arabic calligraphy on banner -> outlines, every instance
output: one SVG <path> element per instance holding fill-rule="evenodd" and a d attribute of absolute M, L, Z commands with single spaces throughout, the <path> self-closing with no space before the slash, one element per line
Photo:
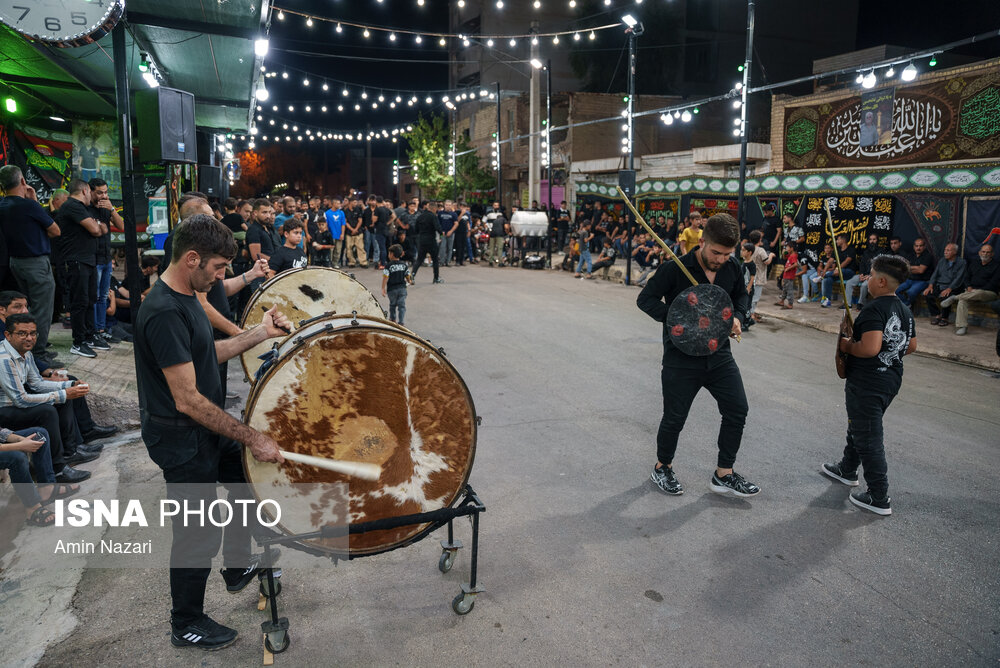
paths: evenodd
<path fill-rule="evenodd" d="M 784 160 L 787 167 L 799 169 L 814 167 L 822 168 L 872 166 L 904 163 L 933 162 L 1000 157 L 1000 73 L 994 66 L 981 75 L 940 79 L 932 83 L 896 88 L 892 108 L 891 133 L 883 132 L 878 139 L 884 143 L 861 141 L 864 122 L 861 96 L 854 96 L 831 102 L 809 106 L 785 108 Z"/>
<path fill-rule="evenodd" d="M 848 246 L 860 251 L 866 249 L 868 235 L 873 232 L 878 235 L 880 245 L 887 247 L 893 229 L 895 205 L 893 197 L 856 196 L 831 196 L 829 197 L 807 197 L 805 203 L 805 216 L 803 222 L 806 246 L 817 253 L 821 252 L 825 243 L 830 243 L 831 239 L 827 228 L 825 203 L 829 204 L 835 235 L 848 234 Z"/>

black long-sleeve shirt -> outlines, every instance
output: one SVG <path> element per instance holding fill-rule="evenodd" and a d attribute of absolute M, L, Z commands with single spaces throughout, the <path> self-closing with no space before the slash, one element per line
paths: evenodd
<path fill-rule="evenodd" d="M 442 233 L 442 229 L 438 217 L 433 213 L 425 209 L 416 216 L 415 223 L 417 234 L 422 241 L 435 242 L 437 233 Z"/>
<path fill-rule="evenodd" d="M 637 306 L 655 320 L 664 323 L 663 332 L 664 351 L 663 358 L 664 365 L 680 368 L 703 368 L 707 365 L 713 367 L 732 355 L 728 337 L 716 352 L 706 358 L 687 355 L 674 346 L 666 326 L 669 307 L 679 293 L 691 286 L 691 282 L 676 265 L 676 262 L 666 262 L 657 269 L 637 298 Z M 731 256 L 716 273 L 714 284 L 723 289 L 730 297 L 733 303 L 734 316 L 742 324 L 746 321 L 749 304 L 749 297 L 741 267 Z M 694 255 L 700 250 L 697 248 L 680 257 L 681 261 L 698 283 L 709 283 L 704 271 Z"/>
<path fill-rule="evenodd" d="M 976 289 L 982 289 L 996 292 L 1000 287 L 1000 262 L 995 257 L 988 263 L 984 265 L 977 257 L 968 262 L 966 270 L 967 274 L 966 279 L 966 285 Z"/>

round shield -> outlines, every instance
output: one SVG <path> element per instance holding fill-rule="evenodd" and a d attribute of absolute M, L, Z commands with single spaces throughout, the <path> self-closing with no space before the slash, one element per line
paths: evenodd
<path fill-rule="evenodd" d="M 726 341 L 731 331 L 733 322 L 733 306 L 730 296 L 720 287 L 713 284 L 699 284 L 682 291 L 673 301 L 669 308 L 666 323 L 671 340 L 676 347 L 684 353 L 693 356 L 707 356 L 716 352 Z"/>

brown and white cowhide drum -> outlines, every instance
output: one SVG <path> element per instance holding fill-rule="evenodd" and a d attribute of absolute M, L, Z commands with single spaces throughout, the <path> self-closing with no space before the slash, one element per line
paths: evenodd
<path fill-rule="evenodd" d="M 474 403 L 464 381 L 443 354 L 412 333 L 388 321 L 369 317 L 334 316 L 315 320 L 282 342 L 278 359 L 251 389 L 243 421 L 274 439 L 282 449 L 324 458 L 378 464 L 383 471 L 376 482 L 348 477 L 319 468 L 287 462 L 282 465 L 259 463 L 245 450 L 243 467 L 258 499 L 282 498 L 280 529 L 289 535 L 450 507 L 463 491 L 473 464 L 477 434 Z M 432 527 L 428 524 L 350 535 L 349 539 L 311 540 L 303 544 L 307 549 L 337 556 L 371 555 L 401 547 L 422 538 Z M 333 501 L 332 495 L 307 493 L 308 483 L 338 484 L 347 490 L 347 503 Z"/>
<path fill-rule="evenodd" d="M 250 299 L 244 311 L 241 327 L 247 329 L 260 324 L 266 311 L 275 305 L 293 324 L 328 313 L 350 314 L 356 311 L 359 315 L 383 318 L 385 314 L 374 295 L 363 285 L 346 273 L 332 268 L 308 267 L 282 272 L 264 283 Z M 240 357 L 246 377 L 252 381 L 262 362 L 257 358 L 273 345 L 266 341 L 243 353 Z"/>

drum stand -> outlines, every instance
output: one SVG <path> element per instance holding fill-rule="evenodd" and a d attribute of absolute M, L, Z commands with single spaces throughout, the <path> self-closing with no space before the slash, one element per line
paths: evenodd
<path fill-rule="evenodd" d="M 466 483 L 462 496 L 454 506 L 434 511 L 388 518 L 357 524 L 352 524 L 347 527 L 349 534 L 358 534 L 413 525 L 432 524 L 425 536 L 447 524 L 448 536 L 447 541 L 441 541 L 442 553 L 438 562 L 438 569 L 443 573 L 449 572 L 454 564 L 457 551 L 463 547 L 462 542 L 454 538 L 453 520 L 463 516 L 470 517 L 472 527 L 472 538 L 470 576 L 469 584 L 461 584 L 461 591 L 451 602 L 455 614 L 466 615 L 473 609 L 476 595 L 485 590 L 477 584 L 478 553 L 479 549 L 479 515 L 485 511 L 485 506 L 471 486 Z M 289 623 L 287 618 L 278 616 L 277 596 L 281 593 L 281 568 L 263 568 L 259 574 L 261 599 L 259 609 L 263 610 L 265 603 L 270 609 L 270 620 L 261 623 L 265 649 L 265 665 L 270 665 L 269 655 L 286 651 L 289 645 L 288 629 Z M 274 558 L 273 547 L 277 545 L 326 538 L 343 537 L 344 527 L 328 527 L 318 531 L 300 534 L 256 539 L 258 544 L 264 548 L 265 563 L 273 563 Z M 373 555 L 353 555 L 351 559 Z"/>

